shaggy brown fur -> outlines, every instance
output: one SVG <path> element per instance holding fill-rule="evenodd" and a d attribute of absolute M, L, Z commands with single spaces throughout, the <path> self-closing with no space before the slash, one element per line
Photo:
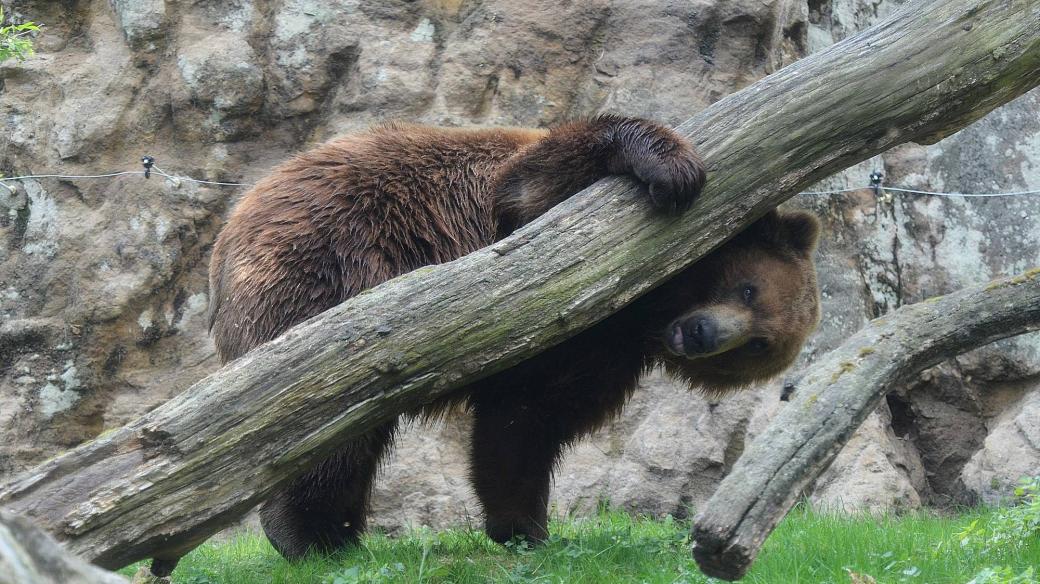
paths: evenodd
<path fill-rule="evenodd" d="M 494 242 L 605 175 L 630 174 L 645 185 L 652 205 L 670 211 L 687 208 L 705 181 L 704 167 L 690 146 L 670 130 L 644 120 L 605 116 L 544 131 L 512 128 L 452 130 L 393 124 L 333 141 L 286 162 L 243 197 L 216 242 L 210 269 L 210 323 L 221 360 L 231 360 L 300 322 L 394 276 L 423 266 L 451 260 Z M 818 228 L 811 215 L 772 213 L 718 251 L 608 319 L 531 360 L 458 391 L 451 399 L 467 403 L 475 416 L 471 456 L 473 485 L 486 513 L 486 532 L 500 543 L 517 534 L 541 541 L 546 535 L 546 508 L 552 469 L 563 448 L 619 412 L 643 372 L 658 364 L 696 387 L 719 392 L 769 378 L 789 365 L 817 320 L 817 294 L 811 254 Z M 262 525 L 276 548 L 288 558 L 299 557 L 309 550 L 328 551 L 353 542 L 364 528 L 372 476 L 394 436 L 396 421 L 366 434 L 271 498 L 261 509 Z"/>

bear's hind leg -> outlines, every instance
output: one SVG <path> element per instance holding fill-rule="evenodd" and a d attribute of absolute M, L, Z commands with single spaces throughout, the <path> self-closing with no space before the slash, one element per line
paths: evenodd
<path fill-rule="evenodd" d="M 365 529 L 373 478 L 384 455 L 392 443 L 397 424 L 396 420 L 382 425 L 357 438 L 266 501 L 259 511 L 262 526 L 273 547 L 287 559 L 298 559 L 310 552 L 329 553 L 356 543 Z"/>

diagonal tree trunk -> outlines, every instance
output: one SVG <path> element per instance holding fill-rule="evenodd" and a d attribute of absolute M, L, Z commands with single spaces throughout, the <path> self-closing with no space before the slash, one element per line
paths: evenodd
<path fill-rule="evenodd" d="M 828 467 L 866 417 L 894 387 L 940 361 L 996 340 L 1040 329 L 1040 267 L 1024 274 L 909 305 L 875 320 L 807 370 L 793 400 L 748 447 L 695 520 L 693 554 L 704 573 L 733 581 L 743 576 L 769 534 L 807 486 Z"/>
<path fill-rule="evenodd" d="M 906 141 L 936 141 L 1040 83 L 1040 5 L 1030 0 L 920 0 L 886 22 L 782 70 L 708 108 L 678 128 L 698 146 L 713 172 L 704 196 L 682 218 L 652 216 L 631 183 L 619 178 L 598 183 L 502 242 L 445 265 L 418 270 L 377 287 L 301 325 L 216 372 L 150 414 L 36 468 L 0 489 L 0 504 L 43 525 L 76 552 L 106 567 L 120 566 L 148 556 L 173 557 L 223 527 L 351 437 L 396 414 L 533 355 L 600 320 L 703 255 L 799 189 L 852 164 Z"/>

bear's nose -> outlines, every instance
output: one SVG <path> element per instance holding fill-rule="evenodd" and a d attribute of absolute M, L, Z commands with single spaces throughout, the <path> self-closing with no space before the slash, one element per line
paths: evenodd
<path fill-rule="evenodd" d="M 714 352 L 718 347 L 718 329 L 717 325 L 713 319 L 701 316 L 692 318 L 686 321 L 683 326 L 684 338 L 684 349 L 688 354 L 709 353 Z"/>

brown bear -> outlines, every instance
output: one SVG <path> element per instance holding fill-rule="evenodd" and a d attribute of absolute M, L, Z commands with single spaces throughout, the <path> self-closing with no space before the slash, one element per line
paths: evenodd
<path fill-rule="evenodd" d="M 644 185 L 652 206 L 667 212 L 688 208 L 705 182 L 705 168 L 689 144 L 668 129 L 643 119 L 603 116 L 543 130 L 514 128 L 448 129 L 392 124 L 331 141 L 284 163 L 242 197 L 215 243 L 210 268 L 210 325 L 221 361 L 226 362 L 283 333 L 288 328 L 386 280 L 420 267 L 452 260 L 506 236 L 562 200 L 609 174 L 628 174 Z M 818 295 L 812 256 L 819 225 L 810 214 L 773 212 L 713 253 L 602 322 L 527 361 L 464 388 L 424 409 L 428 416 L 456 404 L 469 408 L 474 417 L 471 453 L 472 483 L 486 515 L 486 533 L 498 543 L 520 535 L 536 541 L 547 537 L 547 504 L 552 470 L 564 448 L 618 414 L 642 374 L 657 365 L 702 391 L 721 392 L 770 378 L 791 364 L 818 319 Z M 275 549 L 288 558 L 333 550 L 356 541 L 365 527 L 372 477 L 394 437 L 395 420 L 355 440 L 268 500 L 259 511 L 263 527 Z"/>

